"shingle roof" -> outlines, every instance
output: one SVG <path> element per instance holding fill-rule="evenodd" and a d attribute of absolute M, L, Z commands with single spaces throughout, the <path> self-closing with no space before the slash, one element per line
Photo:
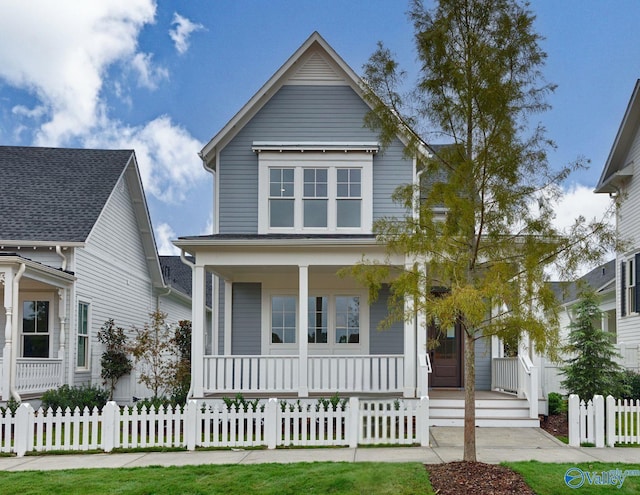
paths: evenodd
<path fill-rule="evenodd" d="M 184 294 L 190 297 L 192 296 L 192 272 L 191 268 L 183 263 L 179 256 L 159 256 L 159 259 L 165 284 L 178 290 Z M 212 299 L 212 287 L 211 276 L 206 277 L 206 305 L 211 307 Z M 194 258 L 186 256 L 189 261 L 194 262 Z"/>
<path fill-rule="evenodd" d="M 586 274 L 575 282 L 551 282 L 551 289 L 555 292 L 556 296 L 561 303 L 567 303 L 575 301 L 579 296 L 579 290 L 588 287 L 595 291 L 601 290 L 615 280 L 616 275 L 615 264 L 615 259 L 610 261 L 597 267 Z"/>
<path fill-rule="evenodd" d="M 0 182 L 3 190 L 0 194 L 0 240 L 33 241 L 84 242 L 98 218 L 105 204 L 133 154 L 133 150 L 105 150 L 0 146 Z"/>

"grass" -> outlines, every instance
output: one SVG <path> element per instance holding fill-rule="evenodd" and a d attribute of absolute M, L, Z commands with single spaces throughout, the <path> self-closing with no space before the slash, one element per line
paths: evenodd
<path fill-rule="evenodd" d="M 565 483 L 565 473 L 572 468 L 578 468 L 585 472 L 600 474 L 612 470 L 619 469 L 623 471 L 628 470 L 640 470 L 640 464 L 595 463 L 573 463 L 551 464 L 534 461 L 526 462 L 504 463 L 523 476 L 527 484 L 539 495 L 574 494 L 578 493 L 582 494 L 611 495 L 612 493 L 628 495 L 640 493 L 640 477 L 626 477 L 621 488 L 610 485 L 590 485 L 587 479 L 579 489 L 569 487 Z"/>
<path fill-rule="evenodd" d="M 279 464 L 167 467 L 160 467 L 50 471 L 0 472 L 0 493 L 68 495 L 79 494 L 187 494 L 288 494 L 417 494 L 426 495 L 433 494 L 424 465 L 417 463 L 302 463 L 298 464 Z"/>

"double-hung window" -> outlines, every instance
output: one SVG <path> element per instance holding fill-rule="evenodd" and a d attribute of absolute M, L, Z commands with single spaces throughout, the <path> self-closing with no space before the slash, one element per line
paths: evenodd
<path fill-rule="evenodd" d="M 260 234 L 279 233 L 372 233 L 372 175 L 373 153 L 361 151 L 339 152 L 334 151 L 274 152 L 261 150 L 259 157 L 259 221 L 258 230 Z"/>
<path fill-rule="evenodd" d="M 638 279 L 640 276 L 640 252 L 634 255 L 629 257 L 625 260 L 621 262 L 620 268 L 621 290 L 621 316 L 640 313 L 640 291 L 638 291 Z"/>
<path fill-rule="evenodd" d="M 52 322 L 50 312 L 52 308 L 52 300 L 33 299 L 22 301 L 22 353 L 23 357 L 36 358 L 48 358 L 50 346 L 50 326 Z"/>
<path fill-rule="evenodd" d="M 89 366 L 89 304 L 84 302 L 79 302 L 78 305 L 77 341 L 77 348 L 76 367 L 82 369 L 87 369 Z"/>

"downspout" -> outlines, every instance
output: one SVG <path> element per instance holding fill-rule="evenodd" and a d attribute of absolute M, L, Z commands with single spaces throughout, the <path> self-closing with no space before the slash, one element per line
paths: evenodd
<path fill-rule="evenodd" d="M 60 245 L 56 245 L 55 249 L 57 254 L 62 258 L 61 270 L 66 272 L 67 266 L 67 258 L 62 252 L 61 246 Z"/>
<path fill-rule="evenodd" d="M 193 344 L 194 340 L 192 334 L 192 353 L 191 351 L 192 359 L 192 363 L 191 368 L 192 374 L 190 382 L 190 387 L 187 393 L 187 400 L 193 396 L 194 381 L 193 372 L 193 357 L 195 354 L 193 351 Z M 183 263 L 191 268 L 192 272 L 192 287 L 193 285 L 194 270 L 195 264 L 186 259 L 184 249 L 180 249 L 180 258 Z M 193 305 L 193 293 L 192 295 L 192 307 Z M 193 326 L 192 331 L 193 333 Z"/>
<path fill-rule="evenodd" d="M 18 324 L 19 298 L 19 286 L 20 280 L 26 269 L 26 265 L 21 262 L 20 267 L 13 280 L 13 303 L 12 326 L 12 338 L 13 344 L 11 347 L 11 362 L 9 382 L 9 386 L 11 395 L 17 402 L 21 402 L 21 398 L 15 387 L 15 383 L 17 368 L 17 358 L 18 334 L 17 330 Z"/>

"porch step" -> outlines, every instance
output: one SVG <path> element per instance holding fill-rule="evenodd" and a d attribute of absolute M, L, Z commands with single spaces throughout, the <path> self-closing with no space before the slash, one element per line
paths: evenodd
<path fill-rule="evenodd" d="M 526 399 L 490 399 L 476 400 L 476 426 L 483 427 L 539 427 L 539 419 L 529 418 L 529 406 Z M 429 411 L 430 426 L 464 426 L 464 399 L 431 399 Z"/>

